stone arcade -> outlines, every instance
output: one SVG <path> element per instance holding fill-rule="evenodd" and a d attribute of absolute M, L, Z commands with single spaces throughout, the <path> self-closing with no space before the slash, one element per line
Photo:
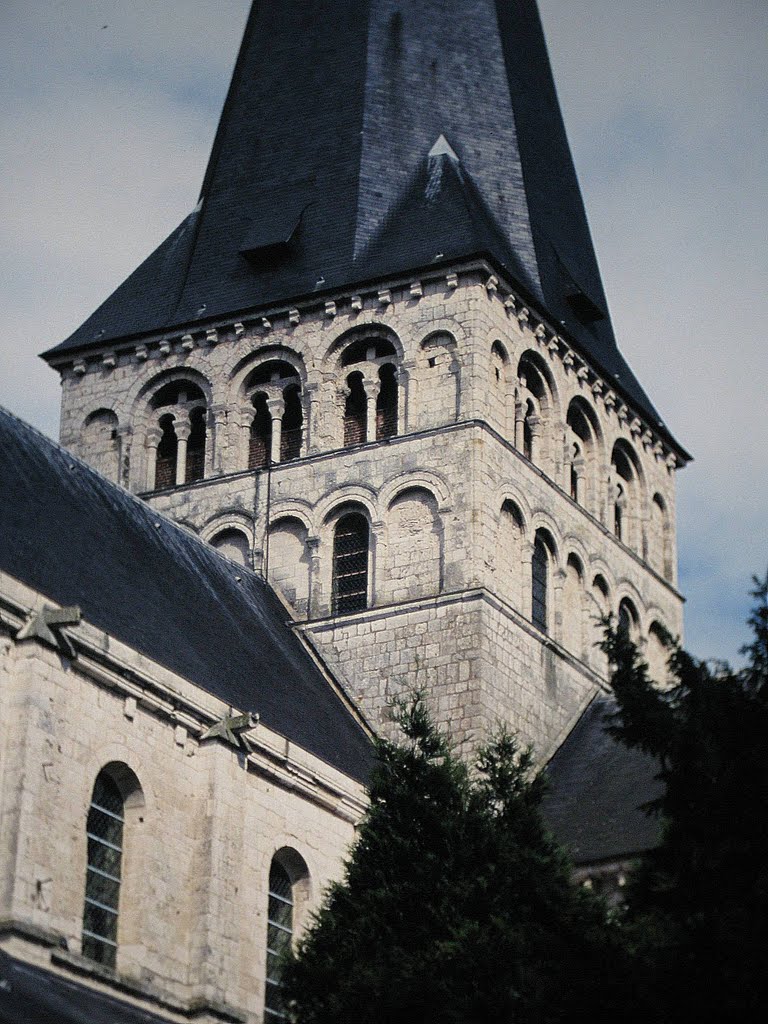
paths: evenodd
<path fill-rule="evenodd" d="M 643 646 L 654 671 L 664 675 L 659 630 L 682 631 L 682 600 L 676 589 L 674 473 L 689 457 L 668 431 L 617 348 L 533 0 L 426 0 L 418 8 L 388 0 L 314 2 L 253 5 L 197 207 L 167 241 L 68 339 L 44 355 L 62 380 L 61 444 L 99 473 L 8 418 L 5 448 L 35 468 L 19 476 L 6 534 L 22 553 L 3 552 L 0 803 L 1 948 L 10 987 L 34 989 L 33 971 L 46 973 L 59 998 L 87 1006 L 83 1019 L 137 1020 L 140 1008 L 170 1021 L 262 1020 L 281 1019 L 270 993 L 267 925 L 281 899 L 295 931 L 340 864 L 363 806 L 369 729 L 387 729 L 391 698 L 419 686 L 463 750 L 504 719 L 552 765 L 551 821 L 595 881 L 653 842 L 650 824 L 634 810 L 651 771 L 604 740 L 600 724 L 606 667 L 596 647 L 597 617 L 611 611 Z M 92 860 L 117 820 L 126 840 L 123 878 Z"/>

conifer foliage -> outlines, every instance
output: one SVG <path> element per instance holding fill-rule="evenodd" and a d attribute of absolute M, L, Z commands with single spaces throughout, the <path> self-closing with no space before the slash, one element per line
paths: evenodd
<path fill-rule="evenodd" d="M 286 1002 L 300 1024 L 416 1024 L 476 1024 L 507 1021 L 536 1024 L 577 1019 L 581 1013 L 612 1009 L 623 976 L 620 956 L 602 906 L 570 883 L 568 862 L 546 833 L 539 816 L 542 781 L 532 777 L 530 752 L 519 750 L 514 739 L 504 731 L 479 754 L 473 768 L 457 757 L 429 719 L 423 700 L 416 698 L 398 712 L 405 743 L 378 742 L 378 763 L 370 786 L 370 807 L 363 821 L 342 882 L 331 887 L 320 912 L 284 972 Z"/>
<path fill-rule="evenodd" d="M 755 639 L 744 649 L 748 662 L 741 672 L 695 660 L 667 636 L 671 687 L 661 688 L 649 679 L 648 668 L 625 632 L 608 630 L 604 647 L 613 666 L 612 684 L 619 708 L 610 729 L 625 744 L 644 750 L 658 759 L 664 792 L 651 811 L 660 815 L 663 831 L 660 847 L 646 855 L 629 882 L 624 932 L 649 1001 L 647 1021 L 768 1020 L 768 575 L 764 581 L 755 580 L 754 607 L 749 622 Z"/>

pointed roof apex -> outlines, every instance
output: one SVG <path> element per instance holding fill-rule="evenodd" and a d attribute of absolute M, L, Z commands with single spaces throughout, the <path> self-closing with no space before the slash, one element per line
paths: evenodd
<path fill-rule="evenodd" d="M 441 134 L 429 152 L 428 157 L 431 158 L 446 156 L 458 164 L 460 162 L 459 158 L 443 134 Z"/>

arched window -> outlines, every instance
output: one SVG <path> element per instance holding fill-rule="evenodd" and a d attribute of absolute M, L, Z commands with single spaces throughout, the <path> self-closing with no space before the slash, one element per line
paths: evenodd
<path fill-rule="evenodd" d="M 548 629 L 548 619 L 550 555 L 546 544 L 540 532 L 537 532 L 535 540 L 532 561 L 532 588 L 531 595 L 532 599 L 531 618 L 534 625 L 545 633 Z"/>
<path fill-rule="evenodd" d="M 593 512 L 598 512 L 598 488 L 600 457 L 602 438 L 598 420 L 594 410 L 582 397 L 575 397 L 569 405 L 566 420 L 566 455 L 571 497 L 584 507 Z"/>
<path fill-rule="evenodd" d="M 343 420 L 343 441 L 345 447 L 396 436 L 398 429 L 398 415 L 399 393 L 397 361 L 398 354 L 393 341 L 381 336 L 387 329 L 373 327 L 371 336 L 363 335 L 342 343 L 336 366 L 344 373 L 346 388 L 342 393 L 344 397 Z"/>
<path fill-rule="evenodd" d="M 88 853 L 82 937 L 82 952 L 84 956 L 113 969 L 116 963 L 119 901 L 122 867 L 124 822 L 125 816 L 123 795 L 109 772 L 103 771 L 96 778 L 87 819 L 87 843 Z"/>
<path fill-rule="evenodd" d="M 300 457 L 303 439 L 303 419 L 302 388 L 299 372 L 290 362 L 280 358 L 272 358 L 257 366 L 248 376 L 243 386 L 255 410 L 249 431 L 248 468 L 253 470 L 267 467 L 271 461 L 290 461 Z M 273 434 L 277 434 L 273 450 Z"/>
<path fill-rule="evenodd" d="M 334 536 L 333 563 L 333 614 L 343 614 L 366 609 L 368 602 L 368 574 L 369 530 L 368 521 L 362 513 L 352 512 L 341 517 L 336 525 Z"/>
<path fill-rule="evenodd" d="M 604 637 L 604 621 L 610 612 L 610 593 L 608 585 L 602 574 L 596 574 L 593 580 L 592 589 L 592 595 L 593 606 L 590 618 L 592 627 L 591 660 L 593 665 L 602 676 L 606 676 L 608 671 L 607 657 L 600 647 Z"/>
<path fill-rule="evenodd" d="M 293 936 L 294 897 L 291 879 L 287 871 L 277 860 L 273 858 L 269 878 L 267 955 L 266 964 L 265 1023 L 288 1020 L 282 992 L 281 961 L 286 951 L 290 948 Z"/>
<path fill-rule="evenodd" d="M 618 613 L 617 632 L 628 639 L 635 641 L 637 635 L 638 617 L 637 612 L 631 601 L 627 598 L 623 598 L 620 603 Z"/>
<path fill-rule="evenodd" d="M 376 407 L 376 435 L 377 441 L 397 435 L 398 403 L 396 369 L 394 365 L 388 363 L 382 366 L 379 370 L 380 387 Z"/>
<path fill-rule="evenodd" d="M 613 487 L 612 512 L 614 534 L 621 541 L 631 547 L 639 548 L 640 473 L 636 455 L 626 442 L 617 441 L 613 449 L 611 462 L 613 477 Z"/>
<path fill-rule="evenodd" d="M 250 427 L 249 437 L 248 470 L 255 470 L 267 467 L 270 461 L 272 430 L 272 421 L 267 405 L 266 394 L 258 393 L 253 400 L 255 411 Z"/>
<path fill-rule="evenodd" d="M 344 447 L 365 443 L 366 437 L 367 401 L 363 383 L 363 375 L 359 371 L 349 375 L 347 379 L 348 392 L 346 396 L 344 414 Z"/>
<path fill-rule="evenodd" d="M 206 457 L 207 413 L 206 399 L 201 388 L 193 382 L 186 380 L 177 380 L 166 383 L 153 396 L 150 403 L 154 424 L 160 428 L 159 440 L 155 455 L 154 482 L 150 470 L 148 483 L 158 489 L 172 487 L 204 478 Z"/>
<path fill-rule="evenodd" d="M 672 569 L 670 551 L 670 533 L 668 517 L 665 502 L 658 492 L 653 498 L 651 504 L 651 517 L 649 535 L 649 560 L 654 569 L 668 580 L 672 580 Z"/>
<path fill-rule="evenodd" d="M 526 352 L 520 358 L 517 371 L 518 383 L 516 401 L 515 444 L 529 460 L 544 468 L 548 468 L 548 464 L 552 459 L 550 429 L 554 421 L 555 401 L 555 389 L 550 370 L 536 352 Z"/>
<path fill-rule="evenodd" d="M 584 645 L 584 571 L 582 563 L 578 556 L 571 552 L 567 558 L 562 594 L 563 630 L 562 642 L 565 647 L 577 656 L 582 657 Z"/>

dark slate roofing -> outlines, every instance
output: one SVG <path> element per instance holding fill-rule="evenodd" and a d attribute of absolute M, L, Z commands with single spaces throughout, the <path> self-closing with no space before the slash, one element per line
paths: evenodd
<path fill-rule="evenodd" d="M 489 257 L 536 304 L 657 426 L 659 417 L 616 346 L 584 208 L 562 120 L 535 0 L 422 0 L 417 4 L 394 4 L 389 0 L 307 0 L 300 4 L 263 0 L 253 5 L 208 166 L 198 209 L 71 337 L 47 354 L 56 356 L 97 343 L 221 318 L 406 271 L 420 271 L 450 258 Z M 463 189 L 449 180 L 435 207 L 437 188 L 418 196 L 431 148 L 443 135 L 460 159 Z M 577 316 L 568 297 L 574 293 L 599 319 Z M 475 191 L 468 214 L 466 192 Z M 254 249 L 263 249 L 263 259 L 253 259 Z"/>
<path fill-rule="evenodd" d="M 87 621 L 238 709 L 260 713 L 262 723 L 358 780 L 365 780 L 372 757 L 368 737 L 286 622 L 286 611 L 272 590 L 259 576 L 227 560 L 199 539 L 161 515 L 4 410 L 0 409 L 0 569 L 61 605 L 79 605 Z"/>
<path fill-rule="evenodd" d="M 46 970 L 17 960 L 0 950 L 0 1024 L 163 1024 L 167 1020 L 79 983 Z"/>
<path fill-rule="evenodd" d="M 550 762 L 547 769 L 550 786 L 543 808 L 546 820 L 559 842 L 568 848 L 577 865 L 631 856 L 655 847 L 660 839 L 659 818 L 646 814 L 640 807 L 661 795 L 661 783 L 655 778 L 659 767 L 653 759 L 614 740 L 605 730 L 606 716 L 615 710 L 615 704 L 608 698 L 598 697 L 591 703 Z"/>

